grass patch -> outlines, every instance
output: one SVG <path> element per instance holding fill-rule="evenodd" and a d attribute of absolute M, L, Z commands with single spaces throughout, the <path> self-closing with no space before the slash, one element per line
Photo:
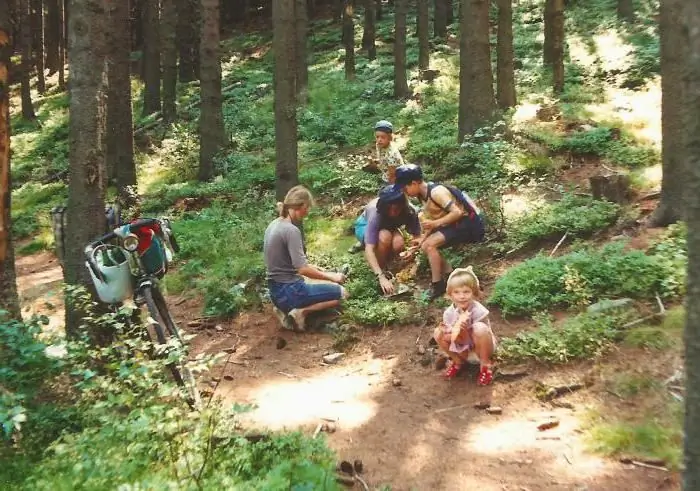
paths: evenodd
<path fill-rule="evenodd" d="M 657 350 L 663 350 L 682 345 L 682 340 L 683 332 L 685 325 L 685 309 L 682 307 L 675 307 L 667 312 L 660 326 L 656 326 L 646 325 L 630 329 L 625 335 L 625 344 L 633 347 Z"/>

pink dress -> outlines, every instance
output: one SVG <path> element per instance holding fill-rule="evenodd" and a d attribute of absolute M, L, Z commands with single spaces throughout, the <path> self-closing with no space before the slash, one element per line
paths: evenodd
<path fill-rule="evenodd" d="M 470 313 L 470 318 L 468 328 L 471 330 L 474 323 L 482 321 L 489 324 L 487 317 L 489 313 L 487 308 L 477 301 L 472 301 L 468 309 Z M 463 311 L 461 311 L 453 304 L 444 311 L 443 318 L 443 322 L 446 327 L 445 334 L 451 334 L 453 329 L 458 329 L 455 325 Z M 473 348 L 473 344 L 458 344 L 452 341 L 449 350 L 458 354 Z"/>

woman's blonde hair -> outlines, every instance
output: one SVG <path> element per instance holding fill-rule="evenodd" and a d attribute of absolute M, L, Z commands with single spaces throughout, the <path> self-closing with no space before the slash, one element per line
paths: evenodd
<path fill-rule="evenodd" d="M 479 296 L 480 290 L 479 281 L 473 270 L 473 266 L 469 266 L 466 268 L 457 268 L 451 273 L 447 281 L 446 289 L 448 294 L 449 294 L 455 289 L 463 287 L 467 287 L 471 289 L 475 297 Z"/>
<path fill-rule="evenodd" d="M 302 185 L 297 185 L 289 190 L 286 195 L 283 202 L 277 202 L 277 210 L 281 217 L 287 217 L 290 209 L 297 209 L 306 206 L 311 207 L 314 203 L 314 199 L 310 191 Z"/>

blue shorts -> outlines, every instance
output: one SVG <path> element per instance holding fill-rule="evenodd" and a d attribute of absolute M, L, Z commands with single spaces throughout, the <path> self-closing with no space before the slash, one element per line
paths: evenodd
<path fill-rule="evenodd" d="M 268 285 L 272 302 L 275 306 L 285 313 L 289 313 L 291 310 L 305 307 L 323 302 L 335 300 L 340 300 L 342 296 L 342 290 L 341 286 L 333 283 L 308 283 L 303 280 L 287 283 L 279 283 L 268 279 Z"/>
<path fill-rule="evenodd" d="M 481 215 L 475 215 L 474 218 L 465 217 L 455 223 L 435 230 L 443 234 L 445 238 L 445 244 L 441 247 L 447 247 L 458 244 L 475 243 L 483 241 L 485 233 L 484 224 Z"/>
<path fill-rule="evenodd" d="M 364 213 L 362 213 L 356 220 L 354 226 L 354 230 L 355 236 L 360 243 L 364 244 L 364 239 L 366 227 L 368 223 Z"/>

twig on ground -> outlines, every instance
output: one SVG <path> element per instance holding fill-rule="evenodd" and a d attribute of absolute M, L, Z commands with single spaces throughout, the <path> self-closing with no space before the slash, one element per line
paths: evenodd
<path fill-rule="evenodd" d="M 668 472 L 668 468 L 664 466 L 654 465 L 650 464 L 640 461 L 627 458 L 621 458 L 620 462 L 640 467 L 646 468 Z"/>
<path fill-rule="evenodd" d="M 313 433 L 312 439 L 315 439 L 320 433 L 322 429 L 323 425 L 323 423 L 319 423 L 315 429 Z"/>
<path fill-rule="evenodd" d="M 278 371 L 277 373 L 287 377 L 290 378 L 297 378 L 299 377 L 293 374 L 287 373 L 282 371 Z"/>
<path fill-rule="evenodd" d="M 465 408 L 469 406 L 468 404 L 463 404 L 461 405 L 455 406 L 439 409 L 434 411 L 435 414 L 441 413 L 457 409 L 460 409 Z"/>
<path fill-rule="evenodd" d="M 565 232 L 565 233 L 559 241 L 551 252 L 549 256 L 552 257 L 556 253 L 558 249 L 562 244 L 567 237 L 568 235 L 568 231 Z"/>
<path fill-rule="evenodd" d="M 356 473 L 353 474 L 354 479 L 362 485 L 365 491 L 370 491 L 370 489 L 365 481 Z"/>
<path fill-rule="evenodd" d="M 563 455 L 569 465 L 573 465 L 571 461 L 567 455 L 565 454 L 567 453 L 563 453 Z"/>

